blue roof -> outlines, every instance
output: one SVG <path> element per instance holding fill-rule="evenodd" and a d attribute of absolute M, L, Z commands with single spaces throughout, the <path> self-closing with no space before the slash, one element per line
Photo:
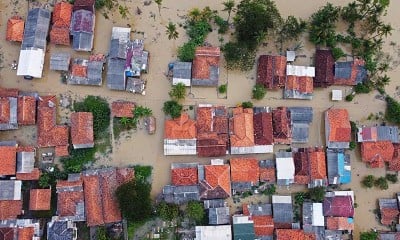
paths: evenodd
<path fill-rule="evenodd" d="M 338 153 L 337 158 L 338 156 L 338 171 L 340 178 L 339 177 L 339 182 L 342 184 L 346 184 L 351 182 L 351 171 L 345 169 L 345 165 L 346 165 L 350 166 L 349 161 L 350 160 L 346 161 L 347 160 L 345 155 L 343 154 L 345 153 Z"/>

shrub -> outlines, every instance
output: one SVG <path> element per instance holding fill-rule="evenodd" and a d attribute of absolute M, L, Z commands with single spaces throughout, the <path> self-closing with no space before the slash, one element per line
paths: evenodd
<path fill-rule="evenodd" d="M 325 188 L 321 186 L 317 187 L 316 187 L 309 189 L 309 193 L 310 199 L 314 202 L 322 202 L 324 200 L 325 192 Z"/>
<path fill-rule="evenodd" d="M 379 178 L 375 180 L 374 184 L 375 186 L 381 188 L 379 189 L 384 190 L 388 189 L 388 183 L 386 178 L 384 177 L 379 177 Z"/>
<path fill-rule="evenodd" d="M 173 118 L 177 118 L 181 116 L 181 111 L 182 113 L 183 106 L 176 101 L 174 100 L 170 100 L 165 102 L 164 103 L 163 110 L 165 114 L 169 115 Z"/>
<path fill-rule="evenodd" d="M 265 189 L 263 193 L 266 195 L 271 195 L 275 194 L 276 190 L 276 186 L 273 184 L 269 185 L 268 185 L 266 189 Z"/>
<path fill-rule="evenodd" d="M 244 108 L 253 108 L 253 103 L 249 101 L 245 101 L 247 102 L 242 102 L 241 106 Z"/>
<path fill-rule="evenodd" d="M 220 85 L 218 88 L 218 92 L 221 94 L 225 94 L 227 91 L 227 84 L 222 84 L 224 85 Z"/>
<path fill-rule="evenodd" d="M 198 224 L 203 220 L 205 214 L 203 206 L 200 202 L 192 201 L 190 201 L 187 206 L 186 212 L 188 217 L 192 219 Z"/>
<path fill-rule="evenodd" d="M 388 96 L 386 98 L 387 105 L 386 108 L 386 114 L 385 118 L 389 121 L 395 123 L 400 123 L 400 103 L 398 102 L 394 99 Z"/>
<path fill-rule="evenodd" d="M 353 94 L 350 94 L 346 96 L 345 99 L 346 101 L 351 102 L 353 100 L 354 96 Z"/>
<path fill-rule="evenodd" d="M 367 175 L 369 176 L 365 176 L 363 180 L 361 182 L 364 187 L 368 188 L 372 188 L 374 186 L 375 178 L 373 175 Z"/>
<path fill-rule="evenodd" d="M 200 20 L 202 21 L 198 21 L 192 24 L 189 24 L 187 33 L 190 38 L 190 42 L 191 41 L 198 46 L 199 45 L 203 44 L 208 33 L 210 32 L 211 28 L 210 24 L 206 21 L 204 20 Z"/>
<path fill-rule="evenodd" d="M 357 84 L 354 88 L 354 89 L 357 94 L 364 93 L 368 93 L 372 90 L 371 89 L 368 85 L 361 83 Z"/>
<path fill-rule="evenodd" d="M 361 232 L 360 235 L 360 240 L 374 240 L 378 239 L 378 233 L 372 230 L 371 230 L 367 232 Z"/>
<path fill-rule="evenodd" d="M 165 221 L 171 221 L 177 218 L 179 214 L 179 206 L 175 204 L 171 204 L 167 203 L 164 201 L 163 201 L 157 205 L 157 212 L 161 219 Z"/>
<path fill-rule="evenodd" d="M 174 85 L 169 93 L 169 95 L 172 99 L 179 100 L 184 99 L 186 94 L 186 88 L 184 84 L 183 83 L 179 83 L 175 85 Z"/>
<path fill-rule="evenodd" d="M 194 58 L 196 45 L 194 42 L 190 41 L 186 43 L 185 43 L 180 47 L 178 49 L 178 53 L 177 55 L 181 62 L 182 61 L 187 62 L 191 62 Z"/>
<path fill-rule="evenodd" d="M 350 150 L 354 150 L 356 146 L 356 142 L 355 141 L 351 141 L 349 144 L 349 148 Z"/>
<path fill-rule="evenodd" d="M 299 192 L 295 193 L 294 199 L 294 203 L 297 205 L 302 205 L 304 201 L 307 197 L 308 194 L 305 192 Z"/>
<path fill-rule="evenodd" d="M 153 167 L 149 166 L 136 165 L 134 166 L 135 178 L 140 180 L 143 181 L 148 181 L 151 176 L 152 172 L 152 168 Z"/>
<path fill-rule="evenodd" d="M 218 26 L 219 27 L 218 32 L 219 34 L 223 34 L 226 33 L 229 27 L 229 25 L 228 21 L 225 20 L 221 17 L 217 15 L 215 16 L 214 17 L 214 21 Z"/>
<path fill-rule="evenodd" d="M 342 57 L 346 55 L 345 54 L 341 48 L 335 47 L 336 48 L 332 48 L 332 54 L 335 60 L 337 60 Z"/>
<path fill-rule="evenodd" d="M 238 69 L 244 71 L 248 71 L 252 69 L 254 64 L 255 55 L 256 55 L 254 50 L 252 50 L 245 45 L 234 42 L 229 42 L 224 45 L 223 44 L 222 50 L 224 54 L 225 59 L 227 63 L 227 68 L 230 69 Z"/>
<path fill-rule="evenodd" d="M 389 182 L 393 183 L 397 183 L 398 182 L 398 178 L 396 174 L 386 174 L 386 178 Z"/>
<path fill-rule="evenodd" d="M 253 96 L 253 99 L 260 100 L 264 98 L 266 94 L 266 90 L 264 86 L 261 84 L 256 84 L 253 88 L 252 92 Z"/>

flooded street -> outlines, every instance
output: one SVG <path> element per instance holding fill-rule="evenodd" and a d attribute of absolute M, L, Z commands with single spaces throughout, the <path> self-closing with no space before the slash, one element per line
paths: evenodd
<path fill-rule="evenodd" d="M 161 16 L 155 3 L 145 6 L 142 1 L 119 1 L 122 5 L 126 4 L 129 10 L 128 19 L 122 19 L 119 13 L 107 13 L 108 20 L 99 11 L 96 15 L 94 53 L 108 53 L 112 26 L 132 27 L 132 38 L 145 39 L 145 47 L 150 53 L 149 73 L 142 76 L 147 81 L 146 96 L 136 95 L 122 91 L 111 91 L 105 85 L 105 73 L 102 87 L 75 86 L 62 84 L 59 72 L 49 71 L 49 62 L 50 54 L 56 52 L 69 52 L 74 57 L 88 58 L 89 53 L 76 52 L 69 48 L 48 44 L 43 78 L 28 81 L 16 76 L 16 72 L 9 67 L 13 60 L 18 60 L 20 44 L 5 42 L 6 22 L 14 13 L 26 18 L 28 8 L 27 1 L 19 0 L 16 7 L 12 4 L 17 2 L 13 0 L 0 0 L 0 35 L 2 39 L 0 46 L 0 52 L 4 53 L 3 68 L 0 72 L 0 87 L 17 88 L 23 91 L 38 91 L 41 95 L 56 94 L 69 94 L 74 100 L 90 95 L 96 95 L 104 97 L 111 102 L 117 100 L 129 100 L 152 109 L 157 121 L 157 130 L 155 135 L 148 135 L 142 126 L 113 142 L 113 151 L 110 159 L 105 159 L 97 162 L 98 165 L 121 166 L 140 164 L 153 166 L 153 196 L 159 193 L 164 185 L 170 182 L 170 164 L 174 162 L 190 162 L 209 163 L 210 159 L 191 156 L 183 157 L 167 157 L 163 155 L 163 126 L 165 117 L 162 111 L 162 105 L 169 97 L 170 83 L 165 76 L 168 64 L 176 59 L 176 51 L 187 39 L 184 28 L 177 26 L 184 23 L 184 15 L 195 6 L 201 9 L 206 6 L 218 11 L 225 18 L 228 14 L 219 10 L 223 9 L 222 1 L 202 0 L 166 0 L 162 1 Z M 330 102 L 330 93 L 332 89 L 341 89 L 348 94 L 351 90 L 347 87 L 332 87 L 325 89 L 316 89 L 312 101 L 288 100 L 282 99 L 282 91 L 268 91 L 265 99 L 253 102 L 257 106 L 311 106 L 314 110 L 314 118 L 311 127 L 309 144 L 295 146 L 315 146 L 324 144 L 324 133 L 323 112 L 331 107 L 348 108 L 351 120 L 363 124 L 374 124 L 365 120 L 370 113 L 384 112 L 385 102 L 376 98 L 377 92 L 356 96 L 353 102 Z M 358 149 L 352 153 L 352 183 L 341 188 L 350 188 L 355 191 L 357 207 L 355 216 L 356 228 L 355 239 L 358 239 L 358 233 L 372 228 L 386 229 L 376 221 L 372 212 L 377 206 L 377 197 L 393 197 L 396 192 L 400 190 L 400 184 L 390 184 L 389 190 L 367 189 L 361 188 L 360 181 L 367 174 L 382 176 L 386 174 L 384 169 L 371 170 L 361 162 Z M 228 83 L 227 99 L 218 98 L 216 88 L 192 88 L 193 98 L 186 98 L 184 105 L 192 105 L 203 103 L 222 104 L 228 106 L 233 106 L 244 101 L 250 100 L 252 87 L 255 83 L 255 70 L 246 73 L 235 71 L 227 71 L 224 60 L 221 60 L 220 81 Z M 292 15 L 306 19 L 320 6 L 328 1 L 302 0 L 275 0 L 278 8 L 284 17 Z M 390 41 L 400 43 L 400 20 L 398 13 L 400 1 L 392 0 L 386 18 L 393 26 L 393 34 L 387 40 L 387 51 L 391 52 Z M 390 72 L 391 82 L 386 88 L 387 93 L 399 99 L 395 89 L 400 85 L 398 78 L 400 69 L 397 68 Z M 301 64 L 311 64 L 315 48 L 306 42 L 300 54 L 305 56 L 294 63 Z M 180 38 L 168 41 L 164 28 L 170 21 L 176 23 Z M 25 139 L 21 139 L 22 133 L 27 128 L 23 127 L 16 132 L 0 132 L 0 139 L 5 140 L 16 137 L 22 143 L 33 143 Z M 259 50 L 259 54 L 278 54 L 272 43 Z M 214 46 L 220 46 L 219 37 L 215 30 L 206 40 Z M 273 159 L 272 153 L 264 155 L 255 155 L 259 159 Z M 35 134 L 34 129 L 27 129 L 29 137 L 33 139 Z M 350 1 L 336 0 L 333 4 L 344 4 Z M 65 111 L 60 108 L 60 119 L 67 120 L 63 115 Z M 226 43 L 229 34 L 224 35 Z M 138 7 L 142 13 L 137 15 Z"/>

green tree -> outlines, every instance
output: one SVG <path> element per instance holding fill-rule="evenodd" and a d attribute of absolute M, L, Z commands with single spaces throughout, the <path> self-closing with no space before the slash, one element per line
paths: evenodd
<path fill-rule="evenodd" d="M 268 185 L 263 193 L 266 195 L 269 195 L 270 196 L 276 193 L 276 186 L 273 184 L 269 184 L 271 185 Z"/>
<path fill-rule="evenodd" d="M 356 142 L 355 141 L 351 141 L 349 144 L 349 150 L 354 150 L 356 147 Z"/>
<path fill-rule="evenodd" d="M 232 10 L 233 11 L 234 11 L 235 3 L 235 1 L 233 0 L 228 0 L 224 2 L 223 3 L 224 7 L 223 11 L 226 11 L 228 14 L 227 20 L 225 20 L 229 23 L 230 18 Z"/>
<path fill-rule="evenodd" d="M 183 106 L 176 101 L 174 100 L 170 100 L 165 102 L 164 101 L 163 109 L 164 113 L 171 116 L 173 118 L 177 118 L 181 116 L 181 111 L 182 113 Z"/>
<path fill-rule="evenodd" d="M 162 0 L 155 0 L 155 4 L 156 3 L 158 7 L 159 14 L 161 17 L 161 10 L 162 4 Z"/>
<path fill-rule="evenodd" d="M 161 219 L 165 221 L 171 221 L 177 219 L 177 218 L 179 214 L 179 206 L 175 204 L 171 204 L 167 203 L 164 201 L 163 201 L 157 205 L 157 212 Z"/>
<path fill-rule="evenodd" d="M 129 10 L 128 10 L 127 6 L 125 6 L 119 5 L 119 12 L 121 16 L 123 19 L 127 18 L 127 14 L 129 14 Z"/>
<path fill-rule="evenodd" d="M 187 210 L 186 208 L 187 215 L 190 219 L 194 220 L 198 224 L 202 222 L 203 219 L 205 214 L 204 209 L 202 203 L 194 201 L 190 201 L 187 205 Z"/>
<path fill-rule="evenodd" d="M 186 91 L 186 87 L 183 83 L 179 83 L 175 85 L 174 85 L 169 93 L 169 96 L 173 99 L 178 101 L 184 99 L 185 99 Z"/>
<path fill-rule="evenodd" d="M 185 43 L 180 47 L 178 49 L 178 53 L 177 55 L 180 61 L 189 62 L 193 61 L 195 53 L 195 49 L 197 45 L 192 41 L 188 41 L 190 42 Z"/>
<path fill-rule="evenodd" d="M 261 84 L 257 84 L 253 87 L 252 94 L 252 98 L 258 100 L 260 100 L 264 98 L 266 94 L 266 88 Z"/>
<path fill-rule="evenodd" d="M 187 16 L 189 20 L 189 22 L 196 22 L 200 20 L 201 18 L 201 12 L 199 8 L 194 8 L 189 11 Z"/>
<path fill-rule="evenodd" d="M 386 174 L 386 179 L 392 183 L 396 183 L 398 182 L 398 178 L 396 174 Z"/>
<path fill-rule="evenodd" d="M 176 29 L 176 25 L 174 23 L 170 22 L 169 23 L 166 27 L 166 33 L 168 37 L 169 40 L 174 39 L 174 40 L 178 38 L 179 36 L 179 34 Z"/>
<path fill-rule="evenodd" d="M 111 239 L 107 236 L 106 228 L 103 226 L 99 227 L 98 227 L 96 231 L 97 238 L 95 239 L 100 240 L 107 240 Z"/>
<path fill-rule="evenodd" d="M 42 175 L 41 173 L 38 183 L 41 188 L 48 188 L 50 185 L 50 177 L 48 173 L 46 172 L 45 171 Z"/>
<path fill-rule="evenodd" d="M 394 123 L 400 123 L 400 103 L 398 102 L 394 99 L 388 96 L 386 98 L 386 104 L 387 102 L 386 109 L 386 114 L 385 116 L 386 120 L 387 120 Z"/>
<path fill-rule="evenodd" d="M 307 27 L 307 22 L 299 18 L 297 18 L 293 16 L 288 16 L 288 18 L 284 20 L 280 27 L 278 29 L 278 39 L 277 39 L 281 46 L 280 47 L 280 51 L 282 51 L 284 42 L 295 40 L 298 40 L 300 36 L 304 33 Z"/>
<path fill-rule="evenodd" d="M 381 188 L 379 189 L 384 190 L 388 189 L 388 183 L 386 178 L 384 177 L 379 177 L 379 178 L 375 180 L 374 184 L 375 186 Z"/>
<path fill-rule="evenodd" d="M 308 196 L 308 193 L 304 192 L 297 192 L 296 194 L 295 192 L 294 201 L 296 205 L 302 205 L 304 201 Z"/>
<path fill-rule="evenodd" d="M 340 7 L 334 6 L 330 3 L 328 3 L 317 11 L 318 12 L 313 13 L 310 19 L 309 30 L 309 35 L 310 41 L 316 45 L 323 45 L 331 47 L 336 47 L 336 31 L 335 33 L 336 23 L 338 22 L 340 14 Z"/>
<path fill-rule="evenodd" d="M 374 184 L 375 180 L 375 177 L 372 175 L 369 175 L 365 176 L 361 182 L 364 187 L 368 188 L 372 188 Z"/>
<path fill-rule="evenodd" d="M 378 233 L 372 230 L 371 230 L 367 232 L 361 232 L 360 235 L 360 240 L 377 240 L 378 238 Z"/>
<path fill-rule="evenodd" d="M 253 103 L 249 101 L 244 101 L 246 102 L 242 102 L 241 106 L 244 108 L 253 108 Z"/>
<path fill-rule="evenodd" d="M 223 84 L 218 87 L 218 92 L 221 94 L 223 94 L 227 92 L 227 84 Z"/>
<path fill-rule="evenodd" d="M 125 127 L 127 127 L 131 122 L 131 120 L 127 117 L 123 117 L 118 121 Z"/>
<path fill-rule="evenodd" d="M 254 65 L 254 60 L 256 56 L 256 52 L 254 49 L 250 49 L 245 45 L 243 43 L 231 42 L 227 42 L 222 48 L 222 50 L 224 54 L 225 59 L 227 62 L 227 68 L 230 69 L 238 69 L 244 71 L 248 71 L 252 69 Z"/>
<path fill-rule="evenodd" d="M 152 203 L 150 195 L 151 190 L 151 186 L 148 182 L 144 181 L 136 180 L 132 180 L 124 184 L 123 184 L 116 189 L 116 196 L 118 200 L 120 210 L 124 217 L 129 221 L 137 222 L 145 220 L 149 218 L 151 214 L 152 210 Z"/>
<path fill-rule="evenodd" d="M 319 187 L 316 187 L 309 189 L 309 193 L 310 199 L 314 202 L 322 202 L 324 200 L 325 194 L 325 188 L 321 186 L 317 186 Z"/>

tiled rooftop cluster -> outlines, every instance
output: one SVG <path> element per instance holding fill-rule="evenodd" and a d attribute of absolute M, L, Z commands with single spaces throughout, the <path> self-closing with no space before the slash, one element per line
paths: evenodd
<path fill-rule="evenodd" d="M 72 44 L 72 48 L 77 51 L 83 51 L 90 52 L 93 48 L 94 33 L 95 23 L 95 10 L 94 6 L 95 2 L 94 0 L 75 0 L 74 3 L 71 22 L 70 33 L 72 36 L 73 40 Z"/>
<path fill-rule="evenodd" d="M 58 2 L 54 7 L 53 13 L 52 24 L 53 24 L 50 33 L 50 42 L 56 44 L 69 46 L 70 44 L 70 30 L 71 20 L 73 5 L 67 2 Z"/>
<path fill-rule="evenodd" d="M 327 171 L 325 157 L 325 152 L 323 148 L 298 148 L 293 154 L 295 167 L 295 171 L 294 182 L 297 184 L 308 184 L 309 187 L 323 186 L 327 186 L 328 183 L 327 178 Z"/>
<path fill-rule="evenodd" d="M 102 86 L 102 75 L 104 67 L 103 66 L 106 61 L 105 55 L 101 54 L 97 54 L 95 55 L 91 55 L 88 60 L 84 59 L 77 58 L 72 61 L 71 72 L 67 79 L 67 83 L 73 85 L 81 85 Z"/>

